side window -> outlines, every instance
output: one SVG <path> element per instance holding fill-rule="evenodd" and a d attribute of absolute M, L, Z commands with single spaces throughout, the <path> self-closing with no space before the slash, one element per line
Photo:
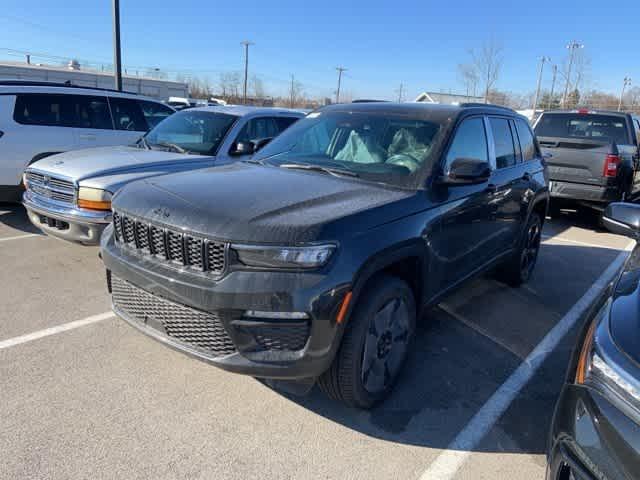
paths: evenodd
<path fill-rule="evenodd" d="M 274 137 L 278 135 L 280 131 L 278 125 L 273 117 L 261 117 L 257 118 L 253 118 L 247 122 L 238 135 L 236 142 L 247 142 L 260 139 Z"/>
<path fill-rule="evenodd" d="M 446 158 L 446 165 L 449 166 L 456 159 L 461 158 L 477 160 L 479 162 L 488 162 L 488 151 L 486 134 L 483 119 L 482 117 L 475 117 L 463 121 L 458 128 Z"/>
<path fill-rule="evenodd" d="M 496 166 L 498 169 L 505 168 L 515 165 L 516 161 L 516 157 L 513 138 L 509 122 L 507 119 L 494 117 L 489 117 L 492 132 L 495 146 Z"/>
<path fill-rule="evenodd" d="M 106 97 L 77 95 L 70 95 L 69 97 L 72 109 L 73 125 L 78 128 L 103 129 L 113 130 L 113 126 Z"/>
<path fill-rule="evenodd" d="M 137 131 L 144 132 L 148 130 L 147 124 L 141 109 L 137 101 L 135 100 L 123 98 L 109 98 L 115 129 L 118 130 Z"/>
<path fill-rule="evenodd" d="M 73 110 L 69 95 L 51 94 L 25 94 L 17 96 L 14 111 L 14 120 L 18 123 L 28 125 L 68 127 L 73 126 Z"/>
<path fill-rule="evenodd" d="M 523 161 L 529 161 L 535 159 L 537 155 L 536 147 L 534 138 L 528 123 L 521 119 L 515 119 L 516 126 L 522 152 Z"/>
<path fill-rule="evenodd" d="M 275 120 L 277 124 L 279 134 L 283 131 L 298 120 L 298 118 L 296 117 L 276 117 Z"/>
<path fill-rule="evenodd" d="M 146 121 L 149 129 L 153 128 L 161 121 L 173 113 L 173 110 L 159 103 L 148 101 L 142 101 L 142 100 L 137 103 L 139 103 Z"/>
<path fill-rule="evenodd" d="M 636 119 L 634 120 L 635 126 L 636 136 L 637 138 L 638 144 L 640 147 L 640 120 Z"/>

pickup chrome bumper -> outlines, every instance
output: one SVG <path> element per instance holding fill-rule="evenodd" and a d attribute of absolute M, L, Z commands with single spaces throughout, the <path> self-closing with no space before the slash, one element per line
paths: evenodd
<path fill-rule="evenodd" d="M 58 203 L 54 203 L 43 197 L 28 190 L 23 195 L 23 204 L 27 211 L 30 220 L 34 225 L 45 233 L 65 240 L 90 245 L 98 245 L 103 230 L 112 220 L 111 212 L 103 212 L 81 209 L 73 205 L 62 205 Z"/>

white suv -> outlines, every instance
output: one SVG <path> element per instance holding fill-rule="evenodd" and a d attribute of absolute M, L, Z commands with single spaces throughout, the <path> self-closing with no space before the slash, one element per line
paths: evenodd
<path fill-rule="evenodd" d="M 71 150 L 93 147 L 130 144 L 174 111 L 171 107 L 152 99 L 116 91 L 44 82 L 0 81 L 0 201 L 19 201 L 22 188 L 21 181 L 24 169 L 33 162 L 54 154 Z"/>

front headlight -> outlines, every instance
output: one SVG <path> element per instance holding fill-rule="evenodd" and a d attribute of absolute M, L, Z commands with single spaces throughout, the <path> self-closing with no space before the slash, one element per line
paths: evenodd
<path fill-rule="evenodd" d="M 596 321 L 589 329 L 580 353 L 575 379 L 576 383 L 591 387 L 619 406 L 624 410 L 636 415 L 640 414 L 640 383 L 629 375 L 607 355 L 604 347 L 597 342 L 600 335 L 609 335 L 605 316 L 605 321 L 601 323 Z M 614 344 L 607 342 L 606 349 L 615 348 Z"/>
<path fill-rule="evenodd" d="M 112 194 L 108 191 L 105 190 L 87 187 L 79 187 L 77 201 L 78 207 L 94 210 L 104 210 L 106 211 L 111 210 L 111 206 Z"/>
<path fill-rule="evenodd" d="M 327 263 L 336 247 L 332 244 L 327 244 L 323 245 L 318 245 L 299 247 L 283 247 L 263 246 L 241 245 L 232 245 L 231 247 L 237 254 L 240 262 L 248 266 L 268 268 L 317 268 Z"/>

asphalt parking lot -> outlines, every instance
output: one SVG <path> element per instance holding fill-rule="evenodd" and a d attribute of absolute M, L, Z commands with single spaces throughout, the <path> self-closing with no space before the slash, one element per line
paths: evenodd
<path fill-rule="evenodd" d="M 519 391 L 469 451 L 449 453 L 448 449 L 473 423 L 476 415 L 521 365 L 530 361 L 541 341 L 574 307 L 629 243 L 628 239 L 599 231 L 588 220 L 572 213 L 546 223 L 543 248 L 531 283 L 514 290 L 486 276 L 473 281 L 424 316 L 413 352 L 394 393 L 384 404 L 369 412 L 348 410 L 314 390 L 308 397 L 297 397 L 274 390 L 251 378 L 232 375 L 163 347 L 109 315 L 109 301 L 97 249 L 73 245 L 37 234 L 19 206 L 0 205 L 0 456 L 0 477 L 10 479 L 116 478 L 121 479 L 377 478 L 544 479 L 547 431 L 577 327 L 571 328 Z M 457 465 L 450 475 L 439 474 L 435 465 Z M 68 329 L 46 330 L 88 318 Z"/>

